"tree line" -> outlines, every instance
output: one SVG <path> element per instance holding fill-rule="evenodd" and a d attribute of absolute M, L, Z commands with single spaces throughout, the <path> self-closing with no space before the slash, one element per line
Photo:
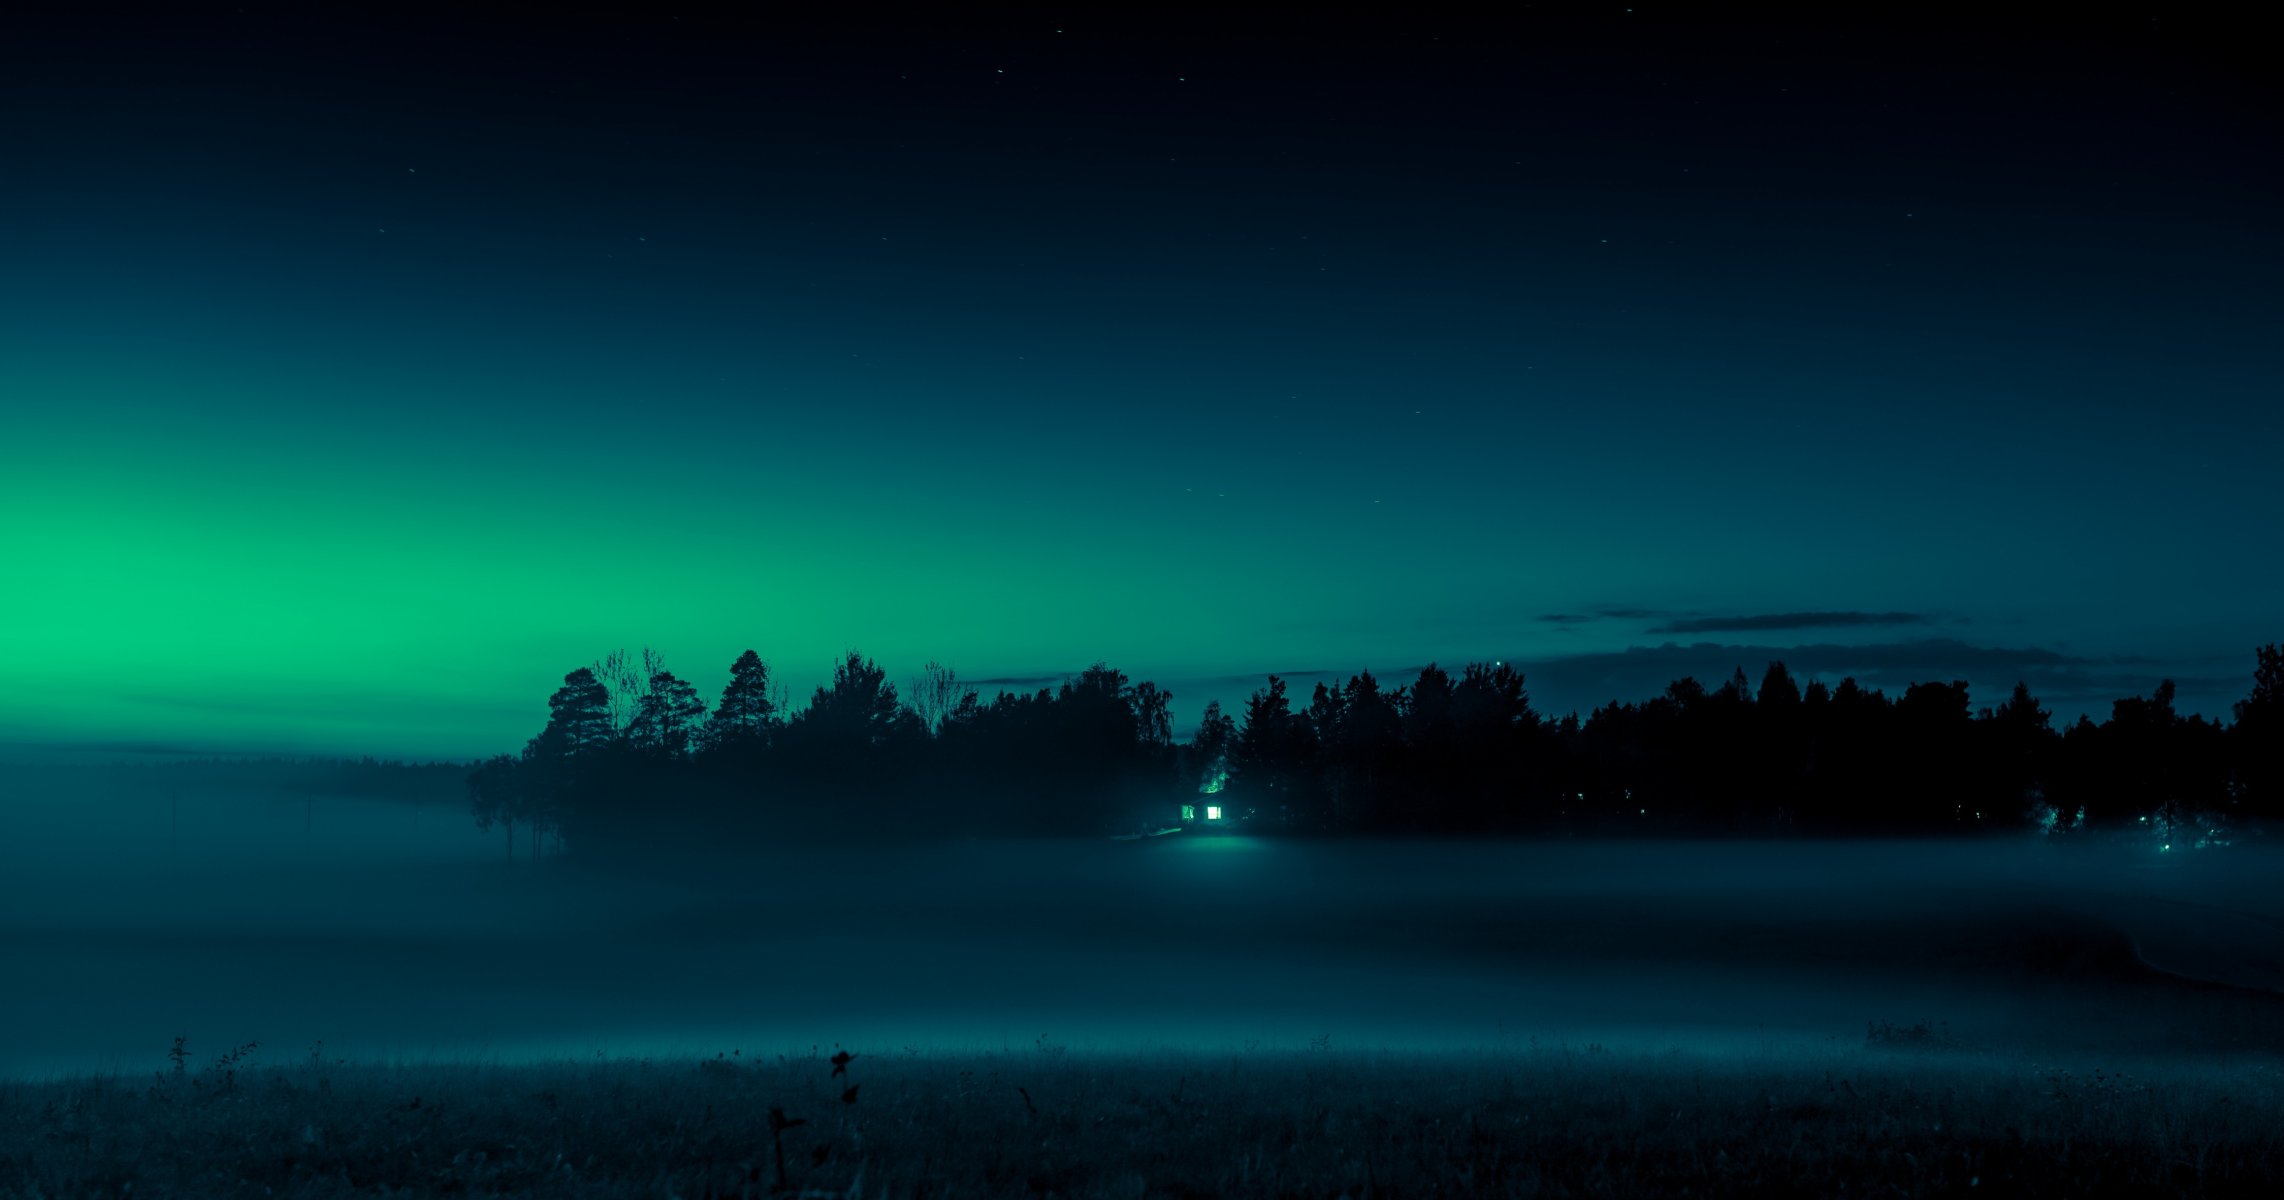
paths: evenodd
<path fill-rule="evenodd" d="M 2192 845 L 2248 822 L 2284 817 L 2284 648 L 2259 647 L 2251 690 L 2227 722 L 2178 713 L 2171 681 L 2061 729 L 2025 684 L 1996 706 L 1973 709 L 1966 681 L 1913 683 L 1896 697 L 1854 681 L 1800 683 L 1777 661 L 1754 683 L 1742 669 L 1714 689 L 1684 677 L 1654 697 L 1554 719 L 1533 708 L 1521 671 L 1500 663 L 1471 663 L 1454 674 L 1432 664 L 1394 688 L 1365 671 L 1299 699 L 1274 675 L 1233 715 L 1210 703 L 1191 737 L 1175 740 L 1168 692 L 1100 663 L 1036 693 L 1001 691 L 988 700 L 933 661 L 900 688 L 874 661 L 852 650 L 797 708 L 756 651 L 742 653 L 712 706 L 653 653 L 617 654 L 568 673 L 548 702 L 547 723 L 519 752 L 485 759 L 466 776 L 473 813 L 483 829 L 502 828 L 510 856 L 568 847 L 595 856 L 745 847 L 767 837 L 1134 833 L 1176 824 L 1181 804 L 1214 805 L 1227 825 L 1265 832 L 1468 835 L 1653 834 L 1940 835 L 2036 827 L 2052 833 L 2151 826 Z"/>

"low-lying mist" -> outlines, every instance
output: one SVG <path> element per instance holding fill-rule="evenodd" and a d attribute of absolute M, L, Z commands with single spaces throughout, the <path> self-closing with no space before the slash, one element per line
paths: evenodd
<path fill-rule="evenodd" d="M 159 1069 L 175 1036 L 201 1054 L 259 1041 L 263 1056 L 398 1060 L 783 1051 L 836 1044 L 892 1049 L 1419 1048 L 1581 1043 L 1708 1052 L 1864 1042 L 1868 1030 L 1925 1027 L 1962 1051 L 2174 1055 L 2276 1050 L 2284 900 L 2274 853 L 2256 843 L 2183 855 L 2012 839 L 1943 843 L 1489 843 L 1318 841 L 1184 835 L 1130 842 L 970 838 L 947 844 L 792 844 L 608 874 L 567 858 L 509 860 L 499 831 L 479 836 L 461 808 L 300 791 L 169 793 L 160 788 L 56 785 L 55 776 L 0 803 L 0 1073 Z"/>

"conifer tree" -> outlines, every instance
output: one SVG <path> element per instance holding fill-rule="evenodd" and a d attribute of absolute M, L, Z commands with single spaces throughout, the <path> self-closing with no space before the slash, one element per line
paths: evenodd
<path fill-rule="evenodd" d="M 729 680 L 706 727 L 706 741 L 711 749 L 749 751 L 765 747 L 780 717 L 771 694 L 770 667 L 753 649 L 747 649 L 731 664 Z"/>

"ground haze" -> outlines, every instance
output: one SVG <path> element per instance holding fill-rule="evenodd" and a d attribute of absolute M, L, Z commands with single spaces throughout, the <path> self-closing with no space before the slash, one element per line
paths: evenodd
<path fill-rule="evenodd" d="M 937 846 L 786 845 L 692 869 L 599 872 L 562 858 L 509 862 L 499 835 L 479 839 L 453 810 L 339 797 L 202 796 L 195 805 L 113 790 L 9 805 L 0 935 L 16 981 L 0 999 L 0 1063 L 14 1076 L 151 1067 L 176 1035 L 202 1054 L 257 1040 L 267 1057 L 299 1057 L 317 1042 L 356 1061 L 475 1057 L 498 1061 L 861 1045 L 970 1053 L 1049 1044 L 1084 1050 L 1500 1047 L 1559 1041 L 1710 1053 L 1862 1041 L 1867 1022 L 1943 1025 L 1957 1041 L 1992 1051 L 2223 1054 L 2266 1048 L 2263 1014 L 2279 981 L 2278 896 L 2260 846 L 2169 855 L 2135 844 L 2067 848 L 2022 837 L 1959 843 L 1445 843 L 1171 837 L 1135 843 L 976 838 Z"/>

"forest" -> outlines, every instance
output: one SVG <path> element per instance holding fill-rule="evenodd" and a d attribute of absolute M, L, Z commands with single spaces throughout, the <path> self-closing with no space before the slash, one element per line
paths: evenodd
<path fill-rule="evenodd" d="M 1470 663 L 1455 674 L 1433 664 L 1392 688 L 1366 670 L 1300 698 L 1273 675 L 1233 715 L 1210 703 L 1187 740 L 1174 738 L 1170 694 L 1100 662 L 1050 688 L 983 697 L 934 661 L 900 687 L 875 661 L 851 650 L 802 706 L 793 706 L 757 652 L 743 652 L 712 707 L 653 652 L 617 653 L 566 674 L 543 727 L 519 752 L 485 759 L 467 773 L 468 798 L 480 828 L 501 830 L 509 858 L 572 852 L 594 860 L 745 848 L 784 837 L 926 838 L 953 835 L 1137 835 L 1179 827 L 1182 806 L 1211 804 L 1220 828 L 1291 835 L 1570 836 L 1942 836 L 2032 830 L 2060 837 L 2107 830 L 2146 833 L 2159 851 L 2222 844 L 2284 813 L 2284 646 L 2260 646 L 2249 691 L 2226 722 L 2176 711 L 2171 681 L 2062 727 L 2022 683 L 2000 704 L 1975 708 L 1966 681 L 1913 683 L 1896 697 L 1847 679 L 1801 685 L 1780 662 L 1768 663 L 1757 684 L 1741 669 L 1715 688 L 1684 677 L 1656 696 L 1553 719 L 1533 708 L 1522 671 L 1501 663 Z"/>

